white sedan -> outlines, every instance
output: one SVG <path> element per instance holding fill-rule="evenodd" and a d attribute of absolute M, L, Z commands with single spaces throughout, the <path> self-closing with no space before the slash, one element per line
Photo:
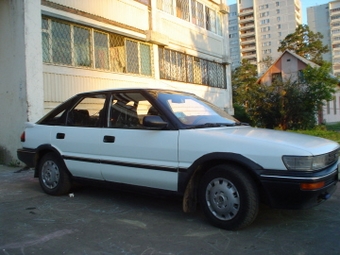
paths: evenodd
<path fill-rule="evenodd" d="M 26 123 L 26 129 L 21 136 L 22 148 L 18 150 L 18 158 L 29 167 L 34 167 L 42 189 L 50 195 L 61 195 L 69 193 L 74 182 L 89 181 L 109 184 L 116 188 L 136 188 L 177 194 L 183 197 L 183 211 L 188 212 L 194 211 L 199 204 L 210 223 L 218 227 L 230 230 L 239 229 L 253 223 L 258 213 L 259 203 L 263 202 L 275 208 L 304 208 L 316 205 L 328 199 L 335 191 L 338 180 L 338 165 L 339 147 L 338 143 L 316 137 L 280 131 L 255 128 L 242 124 L 222 110 L 208 102 L 192 94 L 178 91 L 153 89 L 122 89 L 90 92 L 76 95 L 57 107 L 36 123 Z"/>

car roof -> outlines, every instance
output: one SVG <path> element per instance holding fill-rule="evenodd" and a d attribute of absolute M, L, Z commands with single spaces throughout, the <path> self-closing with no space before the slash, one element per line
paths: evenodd
<path fill-rule="evenodd" d="M 92 94 L 103 93 L 122 92 L 124 91 L 129 92 L 136 91 L 157 92 L 174 93 L 178 93 L 189 94 L 194 95 L 194 94 L 189 92 L 172 89 L 168 89 L 152 88 L 112 88 L 114 89 L 97 90 L 81 92 L 75 95 L 81 95 Z"/>

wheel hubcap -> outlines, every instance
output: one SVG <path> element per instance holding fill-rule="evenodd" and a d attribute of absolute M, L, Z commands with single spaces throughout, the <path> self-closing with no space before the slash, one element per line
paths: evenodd
<path fill-rule="evenodd" d="M 216 178 L 211 181 L 207 187 L 206 192 L 206 200 L 208 207 L 212 214 L 220 220 L 229 220 L 235 217 L 239 211 L 240 205 L 240 199 L 238 191 L 232 182 L 226 179 L 222 178 Z"/>
<path fill-rule="evenodd" d="M 42 169 L 42 171 L 41 176 L 43 184 L 48 188 L 51 189 L 55 188 L 58 184 L 60 176 L 60 174 L 58 166 L 52 161 L 47 161 L 43 164 Z"/>

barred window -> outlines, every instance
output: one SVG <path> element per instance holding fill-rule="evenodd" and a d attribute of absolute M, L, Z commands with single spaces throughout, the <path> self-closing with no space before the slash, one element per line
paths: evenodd
<path fill-rule="evenodd" d="M 206 10 L 206 29 L 215 33 L 216 33 L 216 15 L 215 11 L 207 7 L 205 8 Z"/>
<path fill-rule="evenodd" d="M 173 15 L 173 0 L 157 0 L 157 8 L 172 15 Z"/>
<path fill-rule="evenodd" d="M 75 65 L 78 66 L 85 66 L 89 67 L 91 66 L 90 53 L 90 30 L 86 28 L 80 27 L 75 26 L 74 29 L 73 37 L 74 45 L 74 55 Z"/>
<path fill-rule="evenodd" d="M 224 74 L 224 67 L 222 64 L 206 60 L 167 49 L 159 48 L 160 78 L 170 80 L 206 85 L 211 87 L 226 88 Z"/>
<path fill-rule="evenodd" d="M 194 24 L 204 28 L 219 35 L 222 35 L 222 30 L 223 18 L 222 14 L 217 11 L 206 6 L 196 0 L 157 0 L 157 8 L 174 16 L 174 10 L 177 11 L 175 15 L 179 18 L 193 23 Z M 229 14 L 232 16 L 233 13 Z"/>
<path fill-rule="evenodd" d="M 192 18 L 192 23 L 197 25 L 201 27 L 204 27 L 204 11 L 203 4 L 198 2 L 195 0 L 191 0 Z"/>
<path fill-rule="evenodd" d="M 152 55 L 152 48 L 150 44 L 144 43 L 134 40 L 125 37 L 117 34 L 96 30 L 92 28 L 82 26 L 44 17 L 42 20 L 42 34 L 43 62 L 49 63 L 98 69 L 121 73 L 129 73 L 149 76 L 153 76 Z"/>
<path fill-rule="evenodd" d="M 68 24 L 63 23 L 54 21 L 52 21 L 52 54 L 52 58 L 54 63 L 70 65 L 72 64 L 71 45 L 71 26 Z"/>
<path fill-rule="evenodd" d="M 190 17 L 189 12 L 189 0 L 176 0 L 176 11 L 177 17 L 178 17 L 185 20 L 189 21 Z"/>
<path fill-rule="evenodd" d="M 108 34 L 95 31 L 94 34 L 94 41 L 95 61 L 95 68 L 102 69 L 109 69 L 109 63 L 108 44 Z"/>

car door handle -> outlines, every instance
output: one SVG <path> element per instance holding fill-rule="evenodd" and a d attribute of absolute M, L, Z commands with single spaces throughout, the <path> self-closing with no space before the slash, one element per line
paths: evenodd
<path fill-rule="evenodd" d="M 103 139 L 103 142 L 106 143 L 114 143 L 115 142 L 115 138 L 116 137 L 112 136 L 105 135 Z"/>
<path fill-rule="evenodd" d="M 56 139 L 64 139 L 65 138 L 65 134 L 63 133 L 57 133 L 56 135 Z"/>

